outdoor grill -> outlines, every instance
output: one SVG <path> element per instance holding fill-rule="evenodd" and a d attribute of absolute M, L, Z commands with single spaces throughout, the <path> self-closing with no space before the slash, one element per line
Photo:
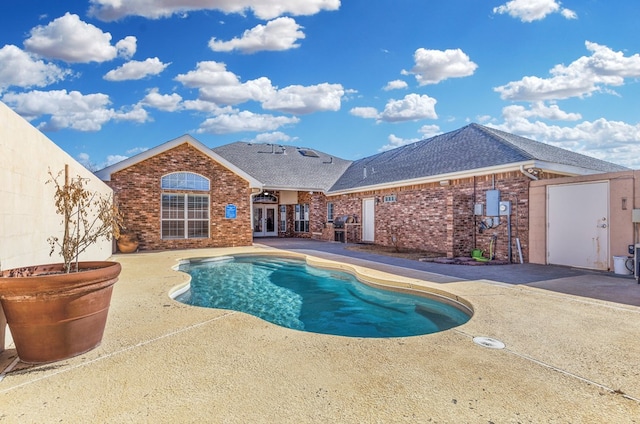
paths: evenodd
<path fill-rule="evenodd" d="M 349 224 L 353 224 L 357 223 L 357 217 L 354 215 L 344 215 L 336 217 L 333 221 L 334 237 L 334 241 L 345 243 L 346 241 L 346 226 Z"/>

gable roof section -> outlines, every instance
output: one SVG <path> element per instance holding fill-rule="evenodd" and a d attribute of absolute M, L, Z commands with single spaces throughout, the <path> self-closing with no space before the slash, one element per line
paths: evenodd
<path fill-rule="evenodd" d="M 196 139 L 189 135 L 184 135 L 160 145 L 98 171 L 95 174 L 104 181 L 110 181 L 112 174 L 139 163 L 145 160 L 170 150 L 182 144 L 187 143 L 234 173 L 249 182 L 250 188 L 262 188 L 262 183 L 229 161 L 214 152 L 209 148 Z"/>
<path fill-rule="evenodd" d="M 326 191 L 331 187 L 349 166 L 352 162 L 313 149 L 271 144 L 255 144 L 243 142 L 235 142 L 224 146 L 215 147 L 213 151 L 247 173 L 263 183 L 265 188 L 277 190 Z"/>
<path fill-rule="evenodd" d="M 333 193 L 375 186 L 382 186 L 411 181 L 416 182 L 430 179 L 437 182 L 438 177 L 455 178 L 471 171 L 485 170 L 489 172 L 516 170 L 522 165 L 542 167 L 569 174 L 584 174 L 627 170 L 627 168 L 532 140 L 476 124 L 471 124 L 457 130 L 371 156 L 354 162 L 329 190 Z"/>

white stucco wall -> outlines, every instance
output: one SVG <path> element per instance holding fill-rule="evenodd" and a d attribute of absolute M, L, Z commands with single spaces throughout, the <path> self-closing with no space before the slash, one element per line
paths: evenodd
<path fill-rule="evenodd" d="M 62 258 L 56 253 L 50 256 L 50 246 L 46 240 L 53 235 L 62 235 L 61 215 L 56 214 L 53 201 L 54 186 L 44 183 L 50 178 L 48 174 L 49 168 L 55 174 L 64 169 L 65 164 L 69 164 L 70 176 L 81 176 L 90 180 L 88 188 L 106 195 L 111 194 L 111 189 L 29 123 L 0 101 L 0 269 L 9 269 L 22 266 L 61 262 Z M 80 260 L 105 260 L 112 254 L 112 243 L 108 241 L 101 241 L 86 251 Z"/>

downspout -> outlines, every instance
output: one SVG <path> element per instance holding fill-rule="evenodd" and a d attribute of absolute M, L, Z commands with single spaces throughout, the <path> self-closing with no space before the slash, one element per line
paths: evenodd
<path fill-rule="evenodd" d="M 540 180 L 539 178 L 529 173 L 524 169 L 524 165 L 520 165 L 520 172 L 527 177 L 534 181 Z M 520 241 L 517 236 L 516 241 L 518 246 L 518 250 L 521 259 L 522 256 L 520 245 Z M 511 243 L 509 243 L 509 262 L 511 263 L 512 260 L 511 255 L 512 255 L 511 248 Z M 509 218 L 509 241 L 511 236 L 511 232 L 510 215 Z M 516 230 L 518 223 L 518 216 L 516 215 Z M 518 210 L 518 205 L 516 200 L 516 214 Z M 522 264 L 522 258 L 521 260 Z"/>
<path fill-rule="evenodd" d="M 539 178 L 525 171 L 524 166 L 525 165 L 520 165 L 520 172 L 524 175 L 535 181 L 539 180 L 537 179 Z"/>

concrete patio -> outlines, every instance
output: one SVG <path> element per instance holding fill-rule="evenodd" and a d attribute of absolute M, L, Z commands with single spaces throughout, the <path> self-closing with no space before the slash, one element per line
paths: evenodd
<path fill-rule="evenodd" d="M 10 346 L 0 357 L 0 423 L 73 422 L 167 422 L 274 423 L 327 422 L 544 423 L 640 422 L 640 306 L 560 292 L 558 279 L 613 278 L 596 274 L 554 275 L 522 283 L 497 279 L 472 279 L 380 261 L 375 257 L 347 257 L 338 252 L 310 250 L 314 245 L 294 246 L 292 250 L 352 264 L 353 269 L 371 277 L 447 291 L 472 303 L 476 313 L 468 323 L 449 331 L 417 337 L 381 339 L 349 338 L 308 333 L 282 328 L 240 312 L 183 306 L 169 298 L 168 293 L 189 278 L 171 269 L 178 259 L 277 249 L 263 244 L 248 248 L 167 251 L 113 256 L 124 268 L 115 289 L 103 343 L 93 351 L 65 361 L 32 367 L 16 361 L 16 351 Z M 501 340 L 507 348 L 494 350 L 472 342 L 477 335 Z M 614 278 L 611 282 L 633 293 L 640 288 L 632 278 Z"/>

